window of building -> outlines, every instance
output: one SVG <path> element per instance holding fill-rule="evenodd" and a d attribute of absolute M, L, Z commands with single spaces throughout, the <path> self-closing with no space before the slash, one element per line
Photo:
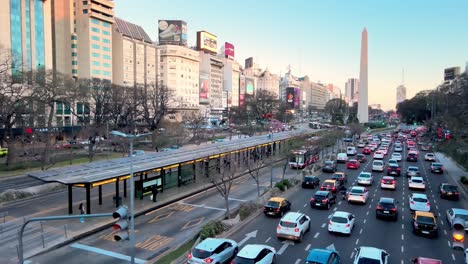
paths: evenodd
<path fill-rule="evenodd" d="M 110 68 L 112 66 L 108 63 L 103 63 L 103 66 L 107 68 Z"/>
<path fill-rule="evenodd" d="M 91 21 L 93 24 L 99 25 L 100 21 L 94 18 L 92 18 Z"/>
<path fill-rule="evenodd" d="M 88 14 L 88 9 L 83 9 L 83 14 Z"/>
<path fill-rule="evenodd" d="M 93 69 L 92 72 L 94 74 L 99 75 L 100 74 L 100 70 Z"/>
<path fill-rule="evenodd" d="M 71 48 L 77 48 L 77 44 L 71 44 Z"/>
<path fill-rule="evenodd" d="M 88 1 L 82 1 L 83 5 L 88 5 Z M 74 4 L 75 6 L 75 3 Z"/>
<path fill-rule="evenodd" d="M 111 73 L 108 71 L 103 71 L 103 75 L 106 76 L 111 76 Z"/>
<path fill-rule="evenodd" d="M 92 52 L 92 57 L 99 58 L 100 56 L 100 54 L 95 52 Z"/>
<path fill-rule="evenodd" d="M 78 65 L 78 61 L 72 61 L 72 65 Z"/>
<path fill-rule="evenodd" d="M 100 49 L 100 46 L 96 44 L 93 44 L 91 45 L 93 49 Z"/>
<path fill-rule="evenodd" d="M 110 26 L 111 25 L 107 22 L 104 22 L 103 20 L 102 24 L 104 27 L 109 28 Z"/>
<path fill-rule="evenodd" d="M 92 65 L 95 66 L 100 66 L 100 62 L 96 61 L 92 61 Z"/>
<path fill-rule="evenodd" d="M 77 36 L 73 35 L 71 36 L 71 40 L 77 40 Z"/>
<path fill-rule="evenodd" d="M 112 50 L 108 47 L 105 47 L 101 48 L 105 51 L 111 52 L 110 51 Z"/>
<path fill-rule="evenodd" d="M 105 35 L 110 35 L 110 32 L 105 30 L 104 30 L 101 32 Z"/>
<path fill-rule="evenodd" d="M 103 39 L 103 43 L 110 43 L 110 39 L 104 38 Z"/>
<path fill-rule="evenodd" d="M 106 59 L 110 60 L 111 58 L 111 56 L 107 55 L 103 55 L 103 58 Z"/>
<path fill-rule="evenodd" d="M 77 52 L 73 52 L 70 54 L 74 57 L 78 56 L 77 55 Z"/>
<path fill-rule="evenodd" d="M 63 113 L 63 103 L 61 102 L 56 102 L 56 114 L 58 115 L 62 115 Z"/>
<path fill-rule="evenodd" d="M 97 28 L 93 27 L 90 29 L 94 32 L 98 33 L 101 31 Z M 103 32 L 104 32 L 104 31 L 103 30 Z"/>
<path fill-rule="evenodd" d="M 72 74 L 78 74 L 78 70 L 76 69 L 72 69 Z"/>
<path fill-rule="evenodd" d="M 97 36 L 92 36 L 91 39 L 96 41 L 100 41 L 100 38 Z"/>

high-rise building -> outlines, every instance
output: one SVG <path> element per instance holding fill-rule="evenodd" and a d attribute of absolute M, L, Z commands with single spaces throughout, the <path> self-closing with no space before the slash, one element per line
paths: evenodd
<path fill-rule="evenodd" d="M 223 58 L 224 68 L 224 72 L 223 76 L 224 80 L 223 89 L 227 94 L 227 107 L 229 108 L 233 106 L 239 106 L 239 86 L 240 70 L 240 66 L 238 62 L 227 58 Z"/>
<path fill-rule="evenodd" d="M 66 74 L 70 74 L 74 77 L 88 79 L 96 78 L 111 81 L 113 80 L 112 43 L 112 25 L 114 22 L 114 2 L 110 0 L 92 0 L 88 1 L 70 0 L 51 0 L 53 11 L 52 19 L 54 54 L 54 65 L 57 71 Z"/>
<path fill-rule="evenodd" d="M 355 103 L 358 102 L 359 86 L 359 79 L 353 78 L 349 78 L 345 84 L 345 97 L 349 100 L 347 101 L 350 107 L 351 106 Z"/>
<path fill-rule="evenodd" d="M 405 86 L 404 85 L 400 85 L 397 87 L 396 100 L 397 104 L 402 102 L 406 100 L 406 90 L 407 90 Z"/>
<path fill-rule="evenodd" d="M 361 46 L 360 69 L 360 75 L 359 82 L 360 80 L 358 95 L 358 119 L 360 123 L 367 123 L 369 118 L 368 115 L 368 33 L 365 27 L 362 33 Z"/>
<path fill-rule="evenodd" d="M 319 83 L 311 82 L 311 100 L 310 105 L 311 105 L 316 109 L 318 109 L 323 110 L 324 109 L 327 102 L 327 87 L 324 85 Z"/>
<path fill-rule="evenodd" d="M 13 61 L 12 66 L 12 75 L 21 74 L 21 72 L 45 69 L 52 69 L 53 65 L 51 19 L 51 1 L 31 0 L 4 0 L 0 12 L 0 23 L 2 30 L 0 30 L 0 49 L 10 54 Z"/>
<path fill-rule="evenodd" d="M 202 113 L 209 119 L 211 123 L 215 124 L 219 124 L 222 119 L 223 110 L 224 110 L 222 102 L 223 94 L 223 87 L 224 79 L 223 75 L 224 71 L 223 69 L 224 65 L 222 58 L 220 58 L 210 53 L 205 52 L 201 50 L 199 51 L 200 65 L 200 78 L 204 77 L 204 80 L 208 80 L 207 87 L 202 87 L 200 89 L 207 88 L 208 92 L 208 97 L 206 101 L 200 101 Z"/>
<path fill-rule="evenodd" d="M 268 69 L 268 68 L 258 76 L 256 89 L 259 90 L 266 90 L 273 94 L 274 95 L 279 99 L 279 87 L 280 79 L 278 75 L 274 74 L 271 73 Z"/>
<path fill-rule="evenodd" d="M 129 86 L 156 85 L 157 64 L 156 57 L 156 47 L 148 35 L 141 26 L 136 25 L 119 18 L 115 17 L 115 22 L 113 27 L 112 40 L 112 46 L 113 50 L 112 54 L 113 58 L 113 83 L 118 85 Z"/>

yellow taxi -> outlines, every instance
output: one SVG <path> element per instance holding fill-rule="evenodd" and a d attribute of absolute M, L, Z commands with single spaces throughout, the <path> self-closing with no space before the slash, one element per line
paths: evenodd
<path fill-rule="evenodd" d="M 282 216 L 287 212 L 291 210 L 291 204 L 287 199 L 280 197 L 272 197 L 265 205 L 263 211 L 266 216 L 270 215 L 275 216 Z"/>

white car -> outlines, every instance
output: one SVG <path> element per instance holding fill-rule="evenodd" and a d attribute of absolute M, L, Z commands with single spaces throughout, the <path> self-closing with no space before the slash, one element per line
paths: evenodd
<path fill-rule="evenodd" d="M 412 176 L 409 180 L 409 181 L 408 185 L 409 189 L 413 189 L 422 190 L 424 191 L 426 186 L 425 185 L 424 179 L 422 177 Z"/>
<path fill-rule="evenodd" d="M 401 161 L 402 159 L 402 155 L 399 153 L 393 153 L 390 159 L 398 161 Z"/>
<path fill-rule="evenodd" d="M 276 232 L 278 238 L 283 238 L 296 240 L 300 243 L 303 239 L 304 234 L 310 230 L 310 225 L 311 219 L 306 215 L 301 213 L 295 212 L 289 212 L 282 217 L 277 227 Z"/>
<path fill-rule="evenodd" d="M 367 145 L 363 142 L 361 142 L 357 145 L 358 147 L 359 148 L 363 148 Z"/>
<path fill-rule="evenodd" d="M 425 157 L 425 161 L 434 161 L 434 162 L 436 161 L 436 157 L 434 153 L 426 153 L 424 159 Z"/>
<path fill-rule="evenodd" d="M 376 171 L 383 172 L 384 170 L 384 164 L 382 160 L 374 160 L 372 164 L 372 171 Z"/>
<path fill-rule="evenodd" d="M 460 218 L 464 220 L 465 221 L 464 225 L 465 227 L 465 231 L 468 231 L 468 210 L 466 209 L 454 208 L 452 208 L 446 211 L 446 216 L 447 220 L 450 224 L 451 227 L 452 225 L 452 223 L 455 218 Z"/>
<path fill-rule="evenodd" d="M 374 159 L 384 159 L 384 153 L 382 151 L 378 150 L 377 152 L 376 150 L 373 156 Z"/>
<path fill-rule="evenodd" d="M 396 188 L 396 181 L 394 177 L 390 176 L 384 176 L 381 181 L 381 186 L 380 184 L 381 189 L 390 189 L 395 190 Z"/>
<path fill-rule="evenodd" d="M 362 246 L 358 248 L 354 259 L 353 264 L 369 263 L 378 264 L 388 264 L 388 260 L 389 254 L 384 250 L 378 248 Z"/>
<path fill-rule="evenodd" d="M 236 257 L 229 263 L 238 264 L 248 263 L 263 264 L 270 264 L 275 263 L 276 255 L 276 250 L 272 247 L 266 245 L 254 244 L 248 244 L 241 249 L 238 253 Z"/>
<path fill-rule="evenodd" d="M 360 185 L 372 185 L 373 183 L 373 177 L 371 173 L 367 172 L 361 172 L 358 177 L 357 180 L 357 184 Z"/>
<path fill-rule="evenodd" d="M 365 204 L 367 201 L 369 194 L 367 188 L 358 186 L 353 186 L 347 193 L 347 197 L 348 203 L 355 202 L 359 202 Z"/>
<path fill-rule="evenodd" d="M 348 157 L 346 153 L 338 153 L 336 159 L 337 163 L 346 163 L 348 161 Z"/>
<path fill-rule="evenodd" d="M 329 232 L 340 233 L 351 235 L 352 229 L 353 231 L 355 220 L 355 216 L 350 213 L 341 211 L 336 211 L 332 216 L 329 221 L 328 224 L 328 230 Z"/>
<path fill-rule="evenodd" d="M 395 152 L 402 152 L 403 150 L 402 146 L 400 145 L 396 145 L 394 149 Z"/>
<path fill-rule="evenodd" d="M 426 195 L 424 194 L 417 193 L 413 193 L 409 195 L 410 209 L 412 211 L 420 211 L 429 212 L 431 208 L 430 205 L 430 203 Z"/>
<path fill-rule="evenodd" d="M 388 151 L 388 149 L 384 147 L 379 147 L 378 151 L 382 152 L 384 155 L 387 155 Z"/>
<path fill-rule="evenodd" d="M 355 147 L 347 147 L 346 154 L 349 156 L 353 156 L 357 154 L 357 151 Z"/>

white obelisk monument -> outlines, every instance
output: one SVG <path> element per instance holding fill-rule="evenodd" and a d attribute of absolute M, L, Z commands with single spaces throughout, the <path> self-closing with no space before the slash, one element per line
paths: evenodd
<path fill-rule="evenodd" d="M 359 90 L 358 101 L 358 115 L 359 123 L 368 123 L 368 35 L 365 27 L 362 33 L 361 47 L 360 68 Z"/>

